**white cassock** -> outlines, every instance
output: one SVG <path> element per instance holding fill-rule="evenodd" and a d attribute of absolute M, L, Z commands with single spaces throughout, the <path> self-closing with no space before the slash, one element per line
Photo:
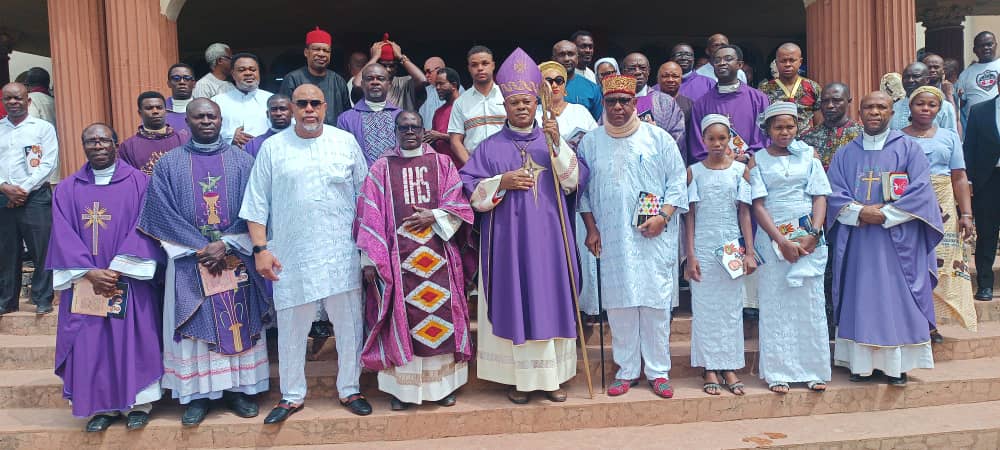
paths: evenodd
<path fill-rule="evenodd" d="M 304 401 L 307 388 L 304 370 L 308 332 L 320 302 L 324 304 L 334 328 L 338 358 L 337 388 L 341 399 L 359 393 L 360 357 L 363 341 L 363 304 L 361 292 L 360 258 L 352 234 L 357 198 L 367 171 L 367 164 L 353 135 L 328 125 L 323 125 L 322 135 L 311 139 L 302 139 L 291 127 L 267 139 L 258 153 L 242 204 L 240 217 L 248 221 L 267 225 L 269 237 L 268 248 L 284 267 L 273 287 L 274 304 L 277 312 L 280 384 L 283 399 L 299 404 Z"/>

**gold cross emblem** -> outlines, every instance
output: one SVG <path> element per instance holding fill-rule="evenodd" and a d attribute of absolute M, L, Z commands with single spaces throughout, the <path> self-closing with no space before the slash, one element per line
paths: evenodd
<path fill-rule="evenodd" d="M 92 245 L 92 255 L 98 255 L 98 247 L 99 227 L 107 228 L 107 225 L 105 221 L 109 221 L 113 218 L 110 214 L 106 214 L 106 209 L 100 206 L 99 202 L 95 201 L 92 207 L 85 210 L 85 214 L 81 214 L 81 219 L 85 221 L 84 224 L 85 228 L 91 228 L 93 240 Z"/>
<path fill-rule="evenodd" d="M 873 182 L 880 181 L 880 178 L 874 177 L 874 172 L 869 169 L 867 178 L 862 178 L 861 181 L 864 182 L 868 182 L 867 190 L 866 201 L 870 201 L 871 190 Z"/>

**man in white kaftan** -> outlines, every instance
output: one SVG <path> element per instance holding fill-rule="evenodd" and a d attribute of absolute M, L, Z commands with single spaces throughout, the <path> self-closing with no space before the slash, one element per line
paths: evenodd
<path fill-rule="evenodd" d="M 325 102 L 322 91 L 313 84 L 303 84 L 293 92 L 292 103 L 295 125 L 267 139 L 258 154 L 239 215 L 248 221 L 253 243 L 258 273 L 272 281 L 279 336 L 279 371 L 282 400 L 266 418 L 265 423 L 281 422 L 302 407 L 306 394 L 305 363 L 307 335 L 320 301 L 324 304 L 334 327 L 338 357 L 337 387 L 342 403 L 358 415 L 370 415 L 371 407 L 360 393 L 360 357 L 363 336 L 360 258 L 352 236 L 357 198 L 368 167 L 354 137 L 346 132 L 324 124 Z"/>
<path fill-rule="evenodd" d="M 656 394 L 668 398 L 673 395 L 668 373 L 671 366 L 669 347 L 669 330 L 672 299 L 678 288 L 679 221 L 672 220 L 676 211 L 687 212 L 687 194 L 685 165 L 674 139 L 663 130 L 638 119 L 635 110 L 636 79 L 628 76 L 609 76 L 602 81 L 605 103 L 606 124 L 586 135 L 578 147 L 579 158 L 591 169 L 591 180 L 581 194 L 580 211 L 587 228 L 587 247 L 604 262 L 601 276 L 602 298 L 612 330 L 613 355 L 620 369 L 607 393 L 612 396 L 624 394 L 638 382 L 641 362 L 645 361 L 645 376 Z M 638 201 L 645 196 L 659 206 L 636 217 Z"/>

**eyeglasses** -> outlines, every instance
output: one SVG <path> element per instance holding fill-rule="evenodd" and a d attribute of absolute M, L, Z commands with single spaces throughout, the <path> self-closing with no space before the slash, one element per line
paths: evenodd
<path fill-rule="evenodd" d="M 610 97 L 608 98 L 604 98 L 604 103 L 606 107 L 610 108 L 616 105 L 616 104 L 624 106 L 628 104 L 633 100 L 629 97 Z"/>
<path fill-rule="evenodd" d="M 169 78 L 171 81 L 178 82 L 182 80 L 187 81 L 193 81 L 195 77 L 188 75 L 171 75 Z"/>
<path fill-rule="evenodd" d="M 401 133 L 416 132 L 419 130 L 423 130 L 423 126 L 413 125 L 400 125 L 396 127 L 397 131 Z"/>
<path fill-rule="evenodd" d="M 322 100 L 315 99 L 311 100 L 302 99 L 295 101 L 296 106 L 300 108 L 305 108 L 308 106 L 312 106 L 313 108 L 317 108 L 326 103 Z"/>
<path fill-rule="evenodd" d="M 551 84 L 556 84 L 554 85 L 560 86 L 564 84 L 565 82 L 565 78 L 561 76 L 558 76 L 554 78 L 545 78 L 545 81 Z"/>
<path fill-rule="evenodd" d="M 686 57 L 693 58 L 694 54 L 693 52 L 677 52 L 673 54 L 673 58 L 677 58 Z"/>
<path fill-rule="evenodd" d="M 646 72 L 650 68 L 648 66 L 642 65 L 634 65 L 630 66 L 626 66 L 624 67 L 624 71 L 630 73 L 642 72 Z"/>
<path fill-rule="evenodd" d="M 108 146 L 114 143 L 114 139 L 104 138 L 93 138 L 89 139 L 83 140 L 83 145 L 88 148 L 92 148 L 100 146 Z"/>

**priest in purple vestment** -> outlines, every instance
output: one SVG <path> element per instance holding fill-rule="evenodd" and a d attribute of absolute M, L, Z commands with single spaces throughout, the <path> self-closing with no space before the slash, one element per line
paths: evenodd
<path fill-rule="evenodd" d="M 890 130 L 889 125 L 893 112 L 892 100 L 885 93 L 873 92 L 861 101 L 861 111 L 864 133 L 835 153 L 828 171 L 832 193 L 829 198 L 826 227 L 833 254 L 833 298 L 837 328 L 834 363 L 851 369 L 851 381 L 867 381 L 878 373 L 886 375 L 889 385 L 904 386 L 907 381 L 906 372 L 916 368 L 933 368 L 933 360 L 929 330 L 936 328 L 932 293 L 937 281 L 937 265 L 934 248 L 943 237 L 942 217 L 930 177 L 929 164 L 919 144 L 899 132 Z"/>
<path fill-rule="evenodd" d="M 720 114 L 728 117 L 735 132 L 747 147 L 747 154 L 737 155 L 736 159 L 741 162 L 747 162 L 750 154 L 767 146 L 769 142 L 763 131 L 757 124 L 757 119 L 766 109 L 770 102 L 767 96 L 737 78 L 743 63 L 742 49 L 733 45 L 725 45 L 716 50 L 712 63 L 718 80 L 714 87 L 694 102 L 691 113 L 691 123 L 698 124 L 707 114 Z M 702 139 L 701 131 L 696 127 L 688 133 L 688 150 L 692 159 L 689 163 L 703 160 L 707 155 Z"/>
<path fill-rule="evenodd" d="M 196 84 L 193 68 L 185 63 L 177 63 L 168 68 L 167 83 L 171 90 L 171 96 L 166 99 L 166 123 L 172 127 L 175 131 L 186 130 L 190 133 L 186 120 L 185 108 L 192 98 L 193 90 Z"/>
<path fill-rule="evenodd" d="M 256 158 L 259 151 L 265 140 L 277 133 L 288 128 L 292 124 L 291 99 L 287 96 L 283 94 L 273 94 L 267 101 L 267 115 L 270 125 L 270 127 L 268 131 L 252 139 L 244 146 L 244 150 L 252 156 Z"/>
<path fill-rule="evenodd" d="M 571 283 L 570 270 L 577 271 L 576 245 L 568 244 L 570 265 L 567 261 L 565 238 L 574 236 L 573 193 L 587 180 L 588 168 L 561 137 L 555 119 L 539 124 L 534 121 L 541 75 L 534 61 L 518 47 L 499 68 L 496 78 L 504 99 L 507 121 L 503 129 L 482 142 L 460 173 L 473 209 L 480 213 L 481 232 L 480 246 L 481 258 L 479 283 L 477 377 L 509 385 L 508 396 L 514 404 L 528 403 L 530 391 L 543 390 L 551 401 L 564 401 L 567 395 L 559 386 L 576 374 L 576 321 L 573 291 L 580 287 Z M 549 150 L 548 139 L 555 143 L 554 153 Z M 562 203 L 563 218 L 559 217 L 560 209 L 557 202 Z"/>
<path fill-rule="evenodd" d="M 57 186 L 53 201 L 53 230 L 45 266 L 53 271 L 55 289 L 62 291 L 56 340 L 55 372 L 64 381 L 63 396 L 72 402 L 72 414 L 77 417 L 91 417 L 86 426 L 88 432 L 102 431 L 126 414 L 128 430 L 146 426 L 152 402 L 161 398 L 160 379 L 163 373 L 160 334 L 162 284 L 154 281 L 157 266 L 166 260 L 153 239 L 135 231 L 148 180 L 147 176 L 116 157 L 117 141 L 115 131 L 103 124 L 94 124 L 83 130 L 82 141 L 88 163 Z M 83 308 L 97 301 L 95 308 Z"/>
<path fill-rule="evenodd" d="M 692 100 L 690 101 L 696 101 L 707 92 L 714 87 L 715 81 L 696 72 L 695 67 L 694 50 L 688 43 L 679 43 L 673 47 L 670 58 L 670 60 L 680 66 L 682 73 L 682 82 L 678 93 Z"/>
<path fill-rule="evenodd" d="M 396 133 L 400 146 L 385 153 L 372 165 L 358 200 L 356 238 L 363 255 L 364 275 L 370 284 L 377 279 L 385 286 L 381 296 L 370 289 L 366 301 L 368 335 L 361 358 L 365 368 L 378 371 L 379 390 L 390 394 L 392 410 L 401 410 L 424 401 L 434 401 L 444 406 L 453 406 L 456 401 L 455 391 L 467 382 L 468 362 L 473 356 L 465 287 L 476 267 L 463 267 L 463 249 L 470 239 L 474 213 L 464 193 L 458 170 L 449 156 L 436 153 L 429 144 L 422 144 L 424 131 L 421 115 L 405 111 L 396 118 Z"/>
<path fill-rule="evenodd" d="M 370 64 L 361 71 L 362 83 L 361 88 L 364 95 L 363 100 L 354 105 L 353 109 L 343 112 L 337 119 L 337 127 L 353 134 L 361 148 L 367 162 L 370 167 L 381 154 L 397 145 L 394 129 L 395 118 L 402 110 L 387 99 L 391 85 L 391 79 L 385 67 L 380 64 Z"/>
<path fill-rule="evenodd" d="M 165 100 L 162 95 L 154 91 L 148 91 L 140 94 L 137 99 L 138 112 L 142 122 L 135 135 L 122 142 L 119 151 L 122 160 L 148 175 L 152 175 L 155 164 L 164 154 L 173 149 L 184 145 L 190 137 L 187 127 L 180 129 L 175 129 L 166 121 L 167 113 Z"/>
<path fill-rule="evenodd" d="M 173 397 L 188 406 L 180 422 L 186 426 L 196 426 L 206 417 L 212 399 L 224 398 L 229 409 L 241 417 L 255 417 L 259 410 L 249 396 L 268 390 L 270 377 L 264 326 L 270 321 L 272 306 L 262 279 L 256 272 L 247 225 L 238 215 L 254 159 L 240 149 L 222 140 L 220 134 L 222 118 L 218 105 L 212 100 L 198 97 L 187 105 L 187 119 L 193 138 L 184 146 L 168 153 L 156 164 L 137 226 L 139 230 L 159 241 L 167 255 L 163 321 L 164 363 L 163 387 L 171 389 Z"/>

